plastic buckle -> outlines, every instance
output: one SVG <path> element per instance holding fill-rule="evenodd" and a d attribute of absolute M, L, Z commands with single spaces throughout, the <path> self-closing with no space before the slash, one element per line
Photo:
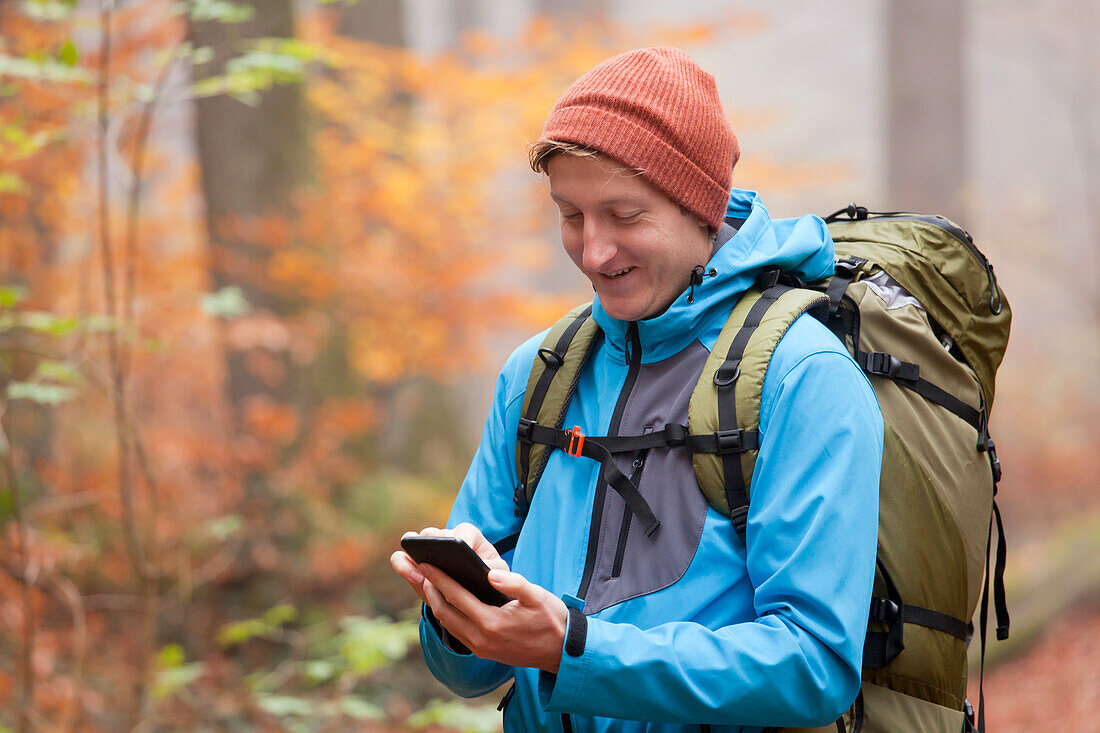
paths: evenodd
<path fill-rule="evenodd" d="M 901 361 L 894 356 L 890 354 L 882 352 L 871 352 L 867 354 L 867 360 L 866 371 L 871 374 L 890 378 L 896 376 L 899 372 L 902 365 Z"/>
<path fill-rule="evenodd" d="M 897 618 L 900 610 L 897 604 L 890 599 L 878 598 L 872 598 L 869 613 L 870 620 L 885 623 L 891 623 Z"/>
<path fill-rule="evenodd" d="M 579 426 L 575 426 L 571 429 L 564 432 L 568 440 L 567 444 L 564 449 L 567 454 L 571 456 L 578 457 L 582 455 L 582 452 L 585 436 L 580 430 Z"/>
<path fill-rule="evenodd" d="M 983 404 L 980 411 L 981 427 L 979 433 L 979 439 L 977 447 L 979 451 L 987 452 L 991 468 L 994 485 L 994 497 L 996 494 L 996 485 L 1001 478 L 1002 474 L 1001 465 L 997 456 L 995 444 L 988 431 L 988 415 Z"/>
<path fill-rule="evenodd" d="M 535 421 L 520 417 L 517 433 L 518 438 L 525 443 L 529 444 L 533 443 L 533 429 L 538 423 Z"/>
<path fill-rule="evenodd" d="M 780 268 L 770 268 L 761 272 L 756 279 L 756 285 L 762 290 L 766 290 L 776 285 L 779 281 L 780 276 L 782 272 Z"/>
<path fill-rule="evenodd" d="M 744 430 L 739 428 L 734 430 L 718 431 L 715 434 L 717 442 L 717 448 L 716 453 L 720 455 L 737 452 L 738 453 L 744 452 L 743 443 L 743 438 Z"/>
<path fill-rule="evenodd" d="M 1000 481 L 1002 474 L 1001 465 L 997 456 L 995 444 L 993 443 L 992 439 L 987 439 L 987 450 L 993 478 L 993 481 L 995 485 Z"/>

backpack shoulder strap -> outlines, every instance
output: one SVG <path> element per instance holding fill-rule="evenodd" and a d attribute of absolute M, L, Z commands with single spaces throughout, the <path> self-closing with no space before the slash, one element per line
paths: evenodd
<path fill-rule="evenodd" d="M 744 539 L 751 481 L 759 446 L 759 412 L 764 378 L 775 346 L 796 318 L 811 308 L 828 305 L 828 299 L 823 293 L 776 284 L 773 280 L 768 288 L 753 287 L 746 292 L 732 311 L 717 339 L 704 366 L 689 402 L 688 427 L 694 444 L 692 460 L 698 482 L 709 503 L 718 511 L 730 517 L 738 534 Z M 714 445 L 701 447 L 704 438 Z"/>
<path fill-rule="evenodd" d="M 569 403 L 576 389 L 582 366 L 586 362 L 600 329 L 591 316 L 591 303 L 575 307 L 551 328 L 538 351 L 538 357 L 533 363 L 523 400 L 516 450 L 516 464 L 519 481 L 515 494 L 518 517 L 525 514 L 548 459 L 551 447 L 531 440 L 532 429 L 537 425 L 561 429 Z"/>

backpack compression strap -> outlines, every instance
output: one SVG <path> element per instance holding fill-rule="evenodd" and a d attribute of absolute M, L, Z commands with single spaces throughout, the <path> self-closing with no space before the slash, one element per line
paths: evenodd
<path fill-rule="evenodd" d="M 781 284 L 779 271 L 767 271 L 758 281 L 758 285 L 745 293 L 731 313 L 707 359 L 689 403 L 688 423 L 691 436 L 716 437 L 715 451 L 693 451 L 693 462 L 698 481 L 710 504 L 717 510 L 730 517 L 738 534 L 744 539 L 751 481 L 759 446 L 759 411 L 764 378 L 774 348 L 796 318 L 811 308 L 826 305 L 829 301 L 823 294 Z"/>

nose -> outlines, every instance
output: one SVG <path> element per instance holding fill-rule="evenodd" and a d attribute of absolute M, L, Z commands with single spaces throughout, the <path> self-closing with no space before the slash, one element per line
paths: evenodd
<path fill-rule="evenodd" d="M 583 232 L 583 251 L 582 264 L 587 271 L 599 271 L 616 256 L 617 250 L 613 237 L 606 227 L 602 226 L 596 217 L 590 217 L 585 220 Z"/>

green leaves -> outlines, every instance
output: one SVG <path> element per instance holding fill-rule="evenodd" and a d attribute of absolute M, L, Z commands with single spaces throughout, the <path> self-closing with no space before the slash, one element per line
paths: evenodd
<path fill-rule="evenodd" d="M 75 8 L 76 0 L 26 0 L 20 4 L 20 10 L 22 14 L 34 20 L 47 22 L 64 20 L 71 16 Z"/>
<path fill-rule="evenodd" d="M 57 405 L 71 400 L 78 394 L 75 385 L 82 383 L 82 376 L 74 365 L 64 362 L 49 360 L 42 360 L 37 365 L 29 379 L 25 381 L 12 381 L 8 383 L 5 398 L 13 400 L 22 399 L 46 405 Z"/>
<path fill-rule="evenodd" d="M 257 704 L 266 712 L 279 718 L 333 718 L 343 716 L 360 721 L 375 721 L 385 719 L 385 713 L 380 707 L 361 698 L 350 695 L 344 696 L 338 700 L 315 702 L 305 698 L 285 695 L 262 695 L 257 697 Z"/>
<path fill-rule="evenodd" d="M 348 617 L 341 620 L 342 632 L 339 636 L 340 648 L 340 656 L 347 665 L 350 671 L 358 675 L 364 675 L 389 665 L 405 656 L 410 645 L 418 640 L 418 628 L 416 622 L 406 621 L 392 621 L 382 618 Z"/>
<path fill-rule="evenodd" d="M 23 300 L 26 294 L 26 289 L 19 286 L 0 286 L 0 308 L 12 308 Z"/>
<path fill-rule="evenodd" d="M 254 8 L 248 5 L 221 0 L 192 0 L 184 7 L 191 19 L 196 22 L 211 21 L 226 23 L 239 23 L 252 19 L 254 12 Z"/>
<path fill-rule="evenodd" d="M 455 701 L 434 700 L 424 709 L 409 717 L 405 724 L 414 729 L 421 729 L 433 726 L 439 726 L 467 733 L 493 733 L 499 730 L 500 714 L 493 705 L 472 706 Z"/>
<path fill-rule="evenodd" d="M 200 308 L 207 315 L 229 319 L 237 318 L 246 314 L 252 309 L 239 286 L 228 286 L 214 293 L 208 293 L 203 295 L 200 302 Z"/>
<path fill-rule="evenodd" d="M 277 639 L 281 633 L 281 626 L 297 620 L 297 610 L 289 604 L 280 604 L 268 610 L 259 618 L 245 620 L 228 624 L 222 627 L 216 638 L 218 644 L 223 647 L 229 647 L 256 638 Z"/>
<path fill-rule="evenodd" d="M 54 385 L 12 381 L 7 384 L 6 397 L 11 400 L 24 399 L 40 404 L 54 406 L 73 399 L 76 394 L 76 390 L 70 387 Z"/>
<path fill-rule="evenodd" d="M 159 651 L 156 662 L 155 678 L 151 693 L 154 699 L 159 700 L 169 697 L 196 680 L 204 674 L 205 668 L 202 662 L 186 663 L 184 650 L 177 644 L 169 644 Z"/>
<path fill-rule="evenodd" d="M 79 59 L 79 54 L 75 45 L 71 39 L 67 39 L 58 52 L 57 57 L 58 61 L 66 66 L 73 67 L 76 65 Z"/>
<path fill-rule="evenodd" d="M 259 93 L 273 86 L 299 83 L 304 79 L 306 68 L 310 62 L 319 61 L 328 64 L 328 59 L 322 48 L 295 39 L 285 38 L 265 38 L 254 41 L 251 48 L 226 63 L 226 73 L 201 79 L 192 85 L 192 94 L 196 97 L 207 97 L 227 93 L 245 104 L 254 105 L 259 104 Z"/>
<path fill-rule="evenodd" d="M 12 77 L 37 82 L 72 83 L 90 83 L 93 78 L 91 73 L 84 69 L 64 61 L 50 58 L 30 57 L 17 57 L 4 54 L 0 54 L 0 78 Z"/>

